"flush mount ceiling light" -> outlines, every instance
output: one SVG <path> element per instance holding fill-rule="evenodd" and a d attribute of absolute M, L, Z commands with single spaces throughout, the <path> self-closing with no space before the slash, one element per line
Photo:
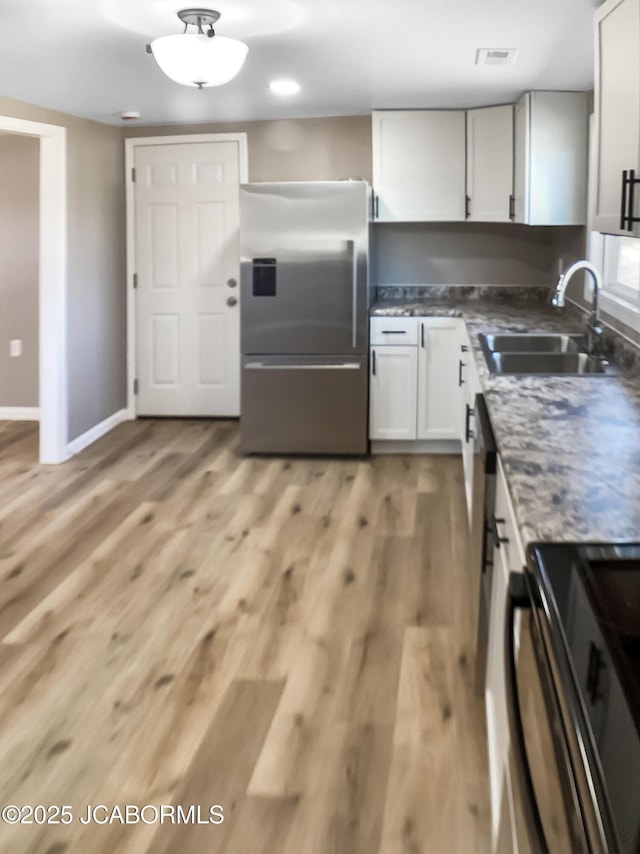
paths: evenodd
<path fill-rule="evenodd" d="M 292 96 L 300 92 L 300 84 L 295 81 L 286 79 L 278 79 L 273 81 L 268 85 L 272 93 L 281 96 Z"/>
<path fill-rule="evenodd" d="M 248 51 L 248 46 L 239 40 L 218 36 L 212 27 L 220 18 L 220 12 L 206 9 L 184 9 L 177 13 L 179 18 L 185 25 L 184 33 L 160 37 L 147 46 L 147 51 L 152 53 L 161 70 L 172 80 L 183 85 L 201 88 L 223 85 L 233 79 L 240 71 L 245 61 Z M 194 26 L 198 29 L 195 33 L 187 32 L 189 26 Z"/>

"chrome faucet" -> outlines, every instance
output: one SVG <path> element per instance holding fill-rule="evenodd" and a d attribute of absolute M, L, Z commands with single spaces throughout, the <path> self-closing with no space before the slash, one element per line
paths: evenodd
<path fill-rule="evenodd" d="M 591 274 L 593 282 L 592 309 L 587 322 L 588 350 L 589 354 L 599 351 L 602 332 L 599 315 L 599 295 L 602 288 L 602 277 L 598 269 L 590 262 L 586 260 L 579 260 L 568 266 L 559 277 L 552 300 L 552 304 L 557 307 L 563 307 L 565 303 L 565 294 L 569 283 L 575 273 L 582 270 Z"/>

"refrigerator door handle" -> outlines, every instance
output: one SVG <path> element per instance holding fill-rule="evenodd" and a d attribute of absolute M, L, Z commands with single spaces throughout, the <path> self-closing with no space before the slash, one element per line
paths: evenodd
<path fill-rule="evenodd" d="M 288 371 L 293 370 L 361 370 L 361 364 L 348 362 L 343 363 L 325 364 L 270 364 L 267 362 L 249 362 L 243 367 L 248 370 L 284 370 Z"/>
<path fill-rule="evenodd" d="M 358 286 L 358 257 L 357 246 L 355 240 L 347 240 L 351 252 L 352 270 L 352 345 L 353 349 L 357 349 L 357 332 Z"/>

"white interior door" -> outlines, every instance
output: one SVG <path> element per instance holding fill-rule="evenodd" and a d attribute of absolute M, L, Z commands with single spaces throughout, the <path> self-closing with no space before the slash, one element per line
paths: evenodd
<path fill-rule="evenodd" d="M 239 416 L 240 406 L 239 279 L 239 202 L 240 156 L 237 141 L 141 145 L 135 148 L 135 246 L 137 282 L 136 315 L 136 361 L 138 388 L 136 407 L 137 415 L 182 416 Z"/>

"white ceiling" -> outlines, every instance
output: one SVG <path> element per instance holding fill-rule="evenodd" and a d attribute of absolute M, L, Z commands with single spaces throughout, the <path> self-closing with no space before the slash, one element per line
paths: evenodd
<path fill-rule="evenodd" d="M 171 82 L 160 71 L 144 46 L 156 36 L 182 31 L 175 12 L 190 5 L 187 0 L 29 0 L 2 0 L 0 7 L 0 94 L 110 124 L 119 124 L 122 110 L 140 110 L 142 124 L 264 119 L 365 113 L 375 108 L 472 106 L 510 101 L 527 89 L 590 89 L 593 83 L 593 12 L 601 0 L 340 0 L 215 0 L 202 4 L 223 13 L 216 32 L 247 41 L 251 52 L 239 77 L 226 86 L 198 91 Z M 477 48 L 518 48 L 514 66 L 482 67 L 474 65 Z M 303 86 L 300 94 L 287 100 L 269 93 L 268 82 L 282 76 L 294 78 Z"/>

